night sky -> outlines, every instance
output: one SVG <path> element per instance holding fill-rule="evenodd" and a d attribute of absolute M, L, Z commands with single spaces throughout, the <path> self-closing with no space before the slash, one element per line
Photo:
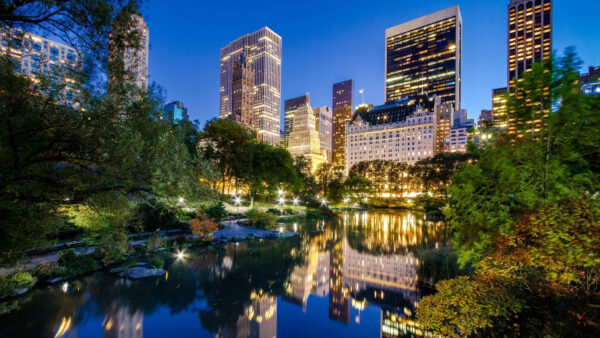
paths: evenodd
<path fill-rule="evenodd" d="M 340 1 L 336 0 L 274 1 L 246 1 L 150 0 L 142 8 L 150 30 L 150 81 L 155 81 L 167 91 L 168 100 L 182 100 L 188 109 L 192 120 L 199 120 L 203 125 L 206 120 L 219 116 L 219 69 L 220 49 L 236 38 L 265 26 L 269 27 L 283 37 L 282 83 L 282 101 L 311 92 L 311 106 L 331 105 L 332 83 L 350 79 L 355 79 L 355 103 L 360 104 L 361 98 L 358 89 L 365 88 L 365 103 L 382 104 L 384 99 L 384 73 L 385 29 L 456 4 L 460 5 L 463 18 L 463 108 L 467 109 L 470 118 L 478 117 L 481 109 L 491 108 L 491 89 L 506 86 L 507 0 L 450 0 Z M 554 0 L 554 49 L 562 53 L 567 46 L 575 46 L 586 70 L 589 65 L 600 65 L 600 27 L 599 22 L 600 0 Z"/>

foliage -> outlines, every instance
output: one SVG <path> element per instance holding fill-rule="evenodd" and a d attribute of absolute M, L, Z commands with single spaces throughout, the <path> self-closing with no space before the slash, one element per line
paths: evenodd
<path fill-rule="evenodd" d="M 99 266 L 98 264 L 91 254 L 87 255 L 77 255 L 74 250 L 70 249 L 62 252 L 60 257 L 58 261 L 58 264 L 65 269 L 63 273 L 63 278 L 72 278 L 97 269 Z"/>
<path fill-rule="evenodd" d="M 178 229 L 182 227 L 182 223 L 178 220 L 176 212 L 172 209 L 167 207 L 165 203 L 156 199 L 152 199 L 139 202 L 134 213 L 132 224 L 132 229 L 139 231 L 151 232 L 159 229 L 163 230 Z"/>
<path fill-rule="evenodd" d="M 162 269 L 164 265 L 164 260 L 163 260 L 159 258 L 152 258 L 148 261 L 157 269 Z"/>
<path fill-rule="evenodd" d="M 190 226 L 193 234 L 198 234 L 205 235 L 213 233 L 219 230 L 218 227 L 213 218 L 209 217 L 208 215 L 204 215 L 198 212 L 197 217 L 190 221 Z"/>
<path fill-rule="evenodd" d="M 38 280 L 30 274 L 26 272 L 16 272 L 11 275 L 7 276 L 0 276 L 0 298 L 3 298 L 12 296 L 15 294 L 14 290 L 23 289 L 28 289 L 32 287 Z"/>
<path fill-rule="evenodd" d="M 248 219 L 248 223 L 258 228 L 267 228 L 271 227 L 275 225 L 278 218 L 277 216 L 267 212 L 262 212 L 255 208 L 247 211 L 246 215 Z"/>
<path fill-rule="evenodd" d="M 39 280 L 44 281 L 60 276 L 64 274 L 64 270 L 58 264 L 58 262 L 46 262 L 39 264 L 31 271 L 32 275 L 36 277 Z"/>
<path fill-rule="evenodd" d="M 457 253 L 449 247 L 443 247 L 439 249 L 433 249 L 422 252 L 418 255 L 419 259 L 418 273 L 419 281 L 427 285 L 432 286 L 443 280 L 451 279 L 461 275 L 466 275 L 470 273 L 470 268 L 463 269 L 459 266 Z"/>
<path fill-rule="evenodd" d="M 348 195 L 353 197 L 353 198 L 358 200 L 362 200 L 369 197 L 372 190 L 372 182 L 365 178 L 358 176 L 348 177 L 344 183 L 344 186 L 346 190 Z"/>
<path fill-rule="evenodd" d="M 167 238 L 163 237 L 159 232 L 155 231 L 152 236 L 148 241 L 146 244 L 146 251 L 149 252 L 154 252 L 160 248 L 164 247 L 167 243 Z"/>
<path fill-rule="evenodd" d="M 204 208 L 203 207 L 203 212 L 211 219 L 215 222 L 218 223 L 222 221 L 228 214 L 222 201 L 218 201 Z"/>
<path fill-rule="evenodd" d="M 100 248 L 93 253 L 94 257 L 102 264 L 106 266 L 122 260 L 126 253 L 129 246 L 127 235 L 123 232 L 116 229 L 111 230 L 101 234 L 99 240 Z"/>
<path fill-rule="evenodd" d="M 339 192 L 335 191 L 335 187 L 341 185 L 339 184 L 342 180 L 342 175 L 340 171 L 335 170 L 332 164 L 328 163 L 322 163 L 317 169 L 314 174 L 314 176 L 319 185 L 319 188 L 322 195 L 328 198 L 333 201 L 339 201 L 341 197 Z M 334 194 L 331 194 L 333 185 Z"/>

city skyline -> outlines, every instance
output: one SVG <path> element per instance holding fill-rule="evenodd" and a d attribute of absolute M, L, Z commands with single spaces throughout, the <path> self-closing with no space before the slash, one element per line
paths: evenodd
<path fill-rule="evenodd" d="M 297 19 L 285 17 L 285 9 L 294 5 L 266 6 L 264 13 L 254 9 L 248 10 L 255 15 L 253 20 L 240 20 L 238 25 L 223 26 L 202 44 L 192 42 L 186 45 L 186 51 L 173 47 L 184 38 L 172 35 L 187 29 L 194 31 L 215 20 L 204 16 L 210 9 L 198 11 L 192 3 L 163 4 L 152 1 L 144 11 L 151 32 L 150 81 L 155 81 L 167 90 L 168 101 L 181 100 L 189 107 L 191 120 L 198 119 L 202 124 L 207 120 L 218 116 L 218 62 L 220 48 L 239 36 L 267 26 L 283 37 L 282 87 L 282 108 L 284 99 L 300 96 L 310 89 L 314 106 L 328 105 L 331 101 L 331 84 L 351 78 L 355 80 L 355 102 L 362 102 L 358 89 L 364 88 L 366 103 L 379 104 L 384 103 L 384 53 L 385 29 L 457 4 L 461 7 L 464 23 L 463 42 L 463 107 L 476 119 L 481 109 L 491 109 L 491 89 L 506 86 L 507 8 L 510 0 L 483 4 L 473 1 L 432 1 L 418 6 L 406 7 L 404 3 L 369 4 L 369 6 L 348 6 L 340 13 L 331 14 L 330 8 L 336 7 L 336 3 L 311 5 L 318 17 L 331 17 L 326 23 L 297 32 L 292 24 Z M 575 45 L 584 62 L 584 66 L 600 64 L 600 47 L 588 44 L 593 40 L 593 25 L 590 21 L 594 7 L 600 8 L 600 4 L 556 1 L 554 8 L 554 49 L 561 53 L 566 46 Z M 181 25 L 164 27 L 161 17 L 172 11 L 182 11 L 184 22 L 187 15 L 198 15 L 208 21 L 196 24 L 185 22 Z M 187 81 L 179 82 L 169 78 L 179 72 L 191 78 Z M 350 15 L 346 21 L 335 22 L 344 15 Z M 317 54 L 317 45 L 325 48 Z M 584 6 L 587 11 L 575 10 Z M 243 15 L 234 13 L 234 19 Z M 171 62 L 174 56 L 178 62 Z"/>

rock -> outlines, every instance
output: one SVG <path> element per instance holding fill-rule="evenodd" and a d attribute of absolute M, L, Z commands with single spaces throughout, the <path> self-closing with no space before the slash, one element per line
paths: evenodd
<path fill-rule="evenodd" d="M 20 289 L 14 289 L 13 292 L 17 295 L 21 295 L 29 291 L 29 289 L 27 288 L 24 288 Z"/>
<path fill-rule="evenodd" d="M 158 277 L 163 275 L 167 272 L 162 269 L 147 268 L 141 267 L 134 267 L 130 269 L 121 273 L 120 276 L 131 279 L 138 279 Z"/>

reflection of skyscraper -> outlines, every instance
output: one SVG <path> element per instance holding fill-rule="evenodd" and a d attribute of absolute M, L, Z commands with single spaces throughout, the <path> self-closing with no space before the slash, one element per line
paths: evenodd
<path fill-rule="evenodd" d="M 342 240 L 338 240 L 334 245 L 331 252 L 330 267 L 330 281 L 329 304 L 329 318 L 345 324 L 349 324 L 350 314 L 350 296 L 347 288 L 344 287 L 343 282 L 343 276 L 344 272 L 343 267 L 343 263 L 344 257 Z"/>
<path fill-rule="evenodd" d="M 139 311 L 132 312 L 128 307 L 124 306 L 118 307 L 118 310 L 116 307 L 106 312 L 102 325 L 104 330 L 103 333 L 103 337 L 108 338 L 143 338 L 143 313 Z"/>
<path fill-rule="evenodd" d="M 253 292 L 251 296 L 252 303 L 246 307 L 243 314 L 233 326 L 217 333 L 215 337 L 232 338 L 273 338 L 277 336 L 277 301 L 276 297 L 263 294 L 260 292 Z"/>

